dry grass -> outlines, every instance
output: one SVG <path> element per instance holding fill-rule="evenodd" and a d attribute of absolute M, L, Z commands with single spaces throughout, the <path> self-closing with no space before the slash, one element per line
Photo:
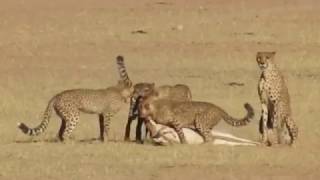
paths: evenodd
<path fill-rule="evenodd" d="M 119 2 L 92 0 L 80 1 L 71 0 L 67 2 L 61 0 L 49 2 L 38 0 L 26 1 L 14 1 L 4 0 L 0 9 L 0 63 L 0 91 L 2 98 L 0 105 L 0 179 L 106 179 L 166 179 L 194 179 L 199 176 L 203 179 L 299 179 L 303 178 L 314 179 L 319 176 L 319 152 L 320 122 L 315 118 L 320 116 L 317 106 L 320 99 L 320 63 L 318 62 L 320 41 L 319 2 L 310 0 L 304 1 L 239 1 L 196 1 L 192 2 L 180 0 L 163 2 L 142 0 L 138 2 L 133 0 Z M 54 116 L 45 135 L 35 138 L 41 142 L 31 143 L 30 139 L 17 130 L 16 123 L 22 121 L 31 125 L 38 125 L 44 109 L 49 99 L 55 94 L 65 89 L 76 88 L 100 88 L 113 85 L 117 80 L 114 57 L 119 54 L 125 55 L 128 70 L 132 79 L 136 82 L 144 81 L 164 84 L 187 83 L 192 89 L 194 99 L 209 101 L 221 106 L 234 116 L 241 116 L 245 113 L 242 106 L 244 102 L 249 102 L 256 108 L 257 120 L 247 127 L 236 129 L 222 123 L 217 127 L 241 136 L 258 140 L 257 123 L 260 109 L 257 93 L 257 83 L 259 72 L 254 57 L 257 50 L 275 50 L 278 63 L 287 79 L 292 101 L 293 114 L 300 128 L 301 134 L 296 148 L 265 148 L 196 146 L 155 147 L 150 145 L 139 145 L 122 142 L 127 111 L 127 106 L 115 117 L 112 123 L 111 139 L 115 142 L 105 143 L 89 143 L 89 139 L 98 136 L 98 122 L 95 116 L 83 115 L 74 136 L 77 140 L 74 144 L 63 144 L 44 141 L 55 137 L 60 123 L 58 118 Z M 233 87 L 226 85 L 231 82 L 245 83 L 243 87 Z M 137 30 L 144 30 L 147 34 L 131 34 Z"/>

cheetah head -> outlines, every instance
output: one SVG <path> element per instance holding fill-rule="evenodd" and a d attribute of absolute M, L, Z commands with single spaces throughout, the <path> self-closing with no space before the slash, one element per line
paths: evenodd
<path fill-rule="evenodd" d="M 263 70 L 267 68 L 268 68 L 268 65 L 269 67 L 271 61 L 272 61 L 276 53 L 277 52 L 257 52 L 256 59 L 257 62 L 259 67 L 260 67 L 261 70 Z"/>
<path fill-rule="evenodd" d="M 152 94 L 155 89 L 155 84 L 153 83 L 138 83 L 134 85 L 134 88 L 133 97 L 137 98 L 140 97 L 145 97 L 151 94 Z"/>
<path fill-rule="evenodd" d="M 153 83 L 138 83 L 133 86 L 133 92 L 130 101 L 130 108 L 129 115 L 132 117 L 138 114 L 139 102 L 140 104 L 141 98 L 149 96 L 153 92 L 155 88 L 155 84 Z"/>
<path fill-rule="evenodd" d="M 139 98 L 138 107 L 139 109 L 140 117 L 145 118 L 152 117 L 156 112 L 156 108 L 154 106 L 153 102 L 157 100 L 158 98 L 158 92 L 154 91 L 150 95 L 142 97 Z"/>

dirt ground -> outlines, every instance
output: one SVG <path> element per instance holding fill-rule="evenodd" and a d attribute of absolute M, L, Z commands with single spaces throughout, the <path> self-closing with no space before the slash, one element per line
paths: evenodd
<path fill-rule="evenodd" d="M 195 1 L 181 0 L 128 0 L 124 1 L 98 0 L 57 0 L 53 1 L 33 0 L 2 0 L 0 8 L 0 138 L 0 179 L 7 180 L 21 179 L 27 180 L 58 179 L 78 180 L 85 179 L 147 179 L 181 179 L 185 180 L 198 179 L 318 179 L 320 175 L 320 140 L 320 122 L 316 120 L 320 115 L 318 106 L 320 98 L 320 0 L 266 0 L 262 1 L 248 0 L 199 0 Z M 50 98 L 61 90 L 77 88 L 104 88 L 115 84 L 119 78 L 115 64 L 115 57 L 120 54 L 124 56 L 130 77 L 135 82 L 154 82 L 158 85 L 184 83 L 190 86 L 195 100 L 208 101 L 218 105 L 234 116 L 240 117 L 244 115 L 243 103 L 248 102 L 254 106 L 256 114 L 255 121 L 243 128 L 233 128 L 222 122 L 215 128 L 258 141 L 258 123 L 260 108 L 257 87 L 260 72 L 255 60 L 256 51 L 276 51 L 276 61 L 286 78 L 292 102 L 293 116 L 299 126 L 300 136 L 296 147 L 230 147 L 206 145 L 179 145 L 171 147 L 159 147 L 149 144 L 141 145 L 123 142 L 124 130 L 129 106 L 124 106 L 111 122 L 110 142 L 100 143 L 89 140 L 98 136 L 98 116 L 81 114 L 81 121 L 73 134 L 74 140 L 70 145 L 51 141 L 56 136 L 60 123 L 59 118 L 53 114 L 47 133 L 35 138 L 27 137 L 16 128 L 17 122 L 24 122 L 32 127 L 39 124 L 44 110 Z M 243 84 L 243 86 L 229 86 L 233 82 Z"/>

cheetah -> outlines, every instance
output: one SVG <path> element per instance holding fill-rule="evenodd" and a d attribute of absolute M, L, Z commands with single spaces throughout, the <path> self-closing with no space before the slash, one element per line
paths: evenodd
<path fill-rule="evenodd" d="M 180 142 L 183 144 L 187 143 L 182 128 L 189 128 L 197 131 L 203 138 L 204 142 L 209 142 L 213 140 L 211 132 L 212 128 L 219 123 L 222 118 L 227 124 L 238 127 L 247 125 L 251 121 L 254 116 L 254 111 L 251 105 L 247 103 L 243 104 L 247 112 L 246 116 L 240 119 L 234 118 L 229 115 L 221 108 L 211 103 L 206 102 L 192 101 L 179 101 L 167 99 L 158 99 L 157 94 L 153 94 L 149 96 L 144 98 L 143 98 L 140 104 L 139 108 L 140 116 L 145 119 L 146 126 L 150 129 L 150 120 L 152 120 L 156 123 L 168 126 L 174 129 L 178 135 Z M 151 132 L 155 130 L 151 130 Z"/>
<path fill-rule="evenodd" d="M 298 128 L 296 124 L 291 115 L 290 100 L 288 89 L 286 85 L 283 77 L 280 71 L 274 62 L 275 52 L 257 52 L 256 56 L 256 60 L 262 72 L 260 78 L 258 85 L 258 92 L 261 104 L 262 112 L 261 111 L 260 126 L 259 130 L 262 137 L 262 143 L 269 145 L 276 144 L 280 143 L 280 144 L 284 143 L 284 137 L 287 129 L 290 137 L 290 144 L 292 145 L 296 142 L 298 135 Z M 274 136 L 274 130 L 276 135 L 272 143 L 268 136 L 269 129 Z"/>
<path fill-rule="evenodd" d="M 31 136 L 37 136 L 44 132 L 48 126 L 53 109 L 62 121 L 58 135 L 59 140 L 63 141 L 70 137 L 73 130 L 79 121 L 80 113 L 81 112 L 92 114 L 98 114 L 99 118 L 100 132 L 100 140 L 104 142 L 104 134 L 108 137 L 109 126 L 111 119 L 120 109 L 123 104 L 129 101 L 132 95 L 133 91 L 132 83 L 127 74 L 124 63 L 124 60 L 122 56 L 117 56 L 117 63 L 120 76 L 120 79 L 117 85 L 109 87 L 105 89 L 78 89 L 66 90 L 56 95 L 50 100 L 44 113 L 42 122 L 36 128 L 30 128 L 23 123 L 18 123 L 18 128 L 24 133 Z"/>
<path fill-rule="evenodd" d="M 176 100 L 186 101 L 190 101 L 192 98 L 191 92 L 190 88 L 186 85 L 182 84 L 177 84 L 173 86 L 168 85 L 164 85 L 156 88 L 154 83 L 138 83 L 134 85 L 134 90 L 133 95 L 131 99 L 130 104 L 128 119 L 126 126 L 125 135 L 125 141 L 129 141 L 130 139 L 130 130 L 132 121 L 138 118 L 138 121 L 136 127 L 136 142 L 141 143 L 143 143 L 142 137 L 142 133 L 143 118 L 140 117 L 139 114 L 138 108 L 140 99 L 147 96 L 155 91 L 158 93 L 159 98 L 170 98 Z"/>

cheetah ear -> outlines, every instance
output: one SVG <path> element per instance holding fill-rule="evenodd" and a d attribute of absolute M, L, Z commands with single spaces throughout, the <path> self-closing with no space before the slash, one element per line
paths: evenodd
<path fill-rule="evenodd" d="M 276 53 L 277 52 L 273 51 L 269 53 L 271 54 L 270 55 L 269 59 L 275 60 L 274 59 Z"/>
<path fill-rule="evenodd" d="M 153 92 L 154 96 L 159 96 L 159 92 L 157 91 L 155 91 Z"/>

